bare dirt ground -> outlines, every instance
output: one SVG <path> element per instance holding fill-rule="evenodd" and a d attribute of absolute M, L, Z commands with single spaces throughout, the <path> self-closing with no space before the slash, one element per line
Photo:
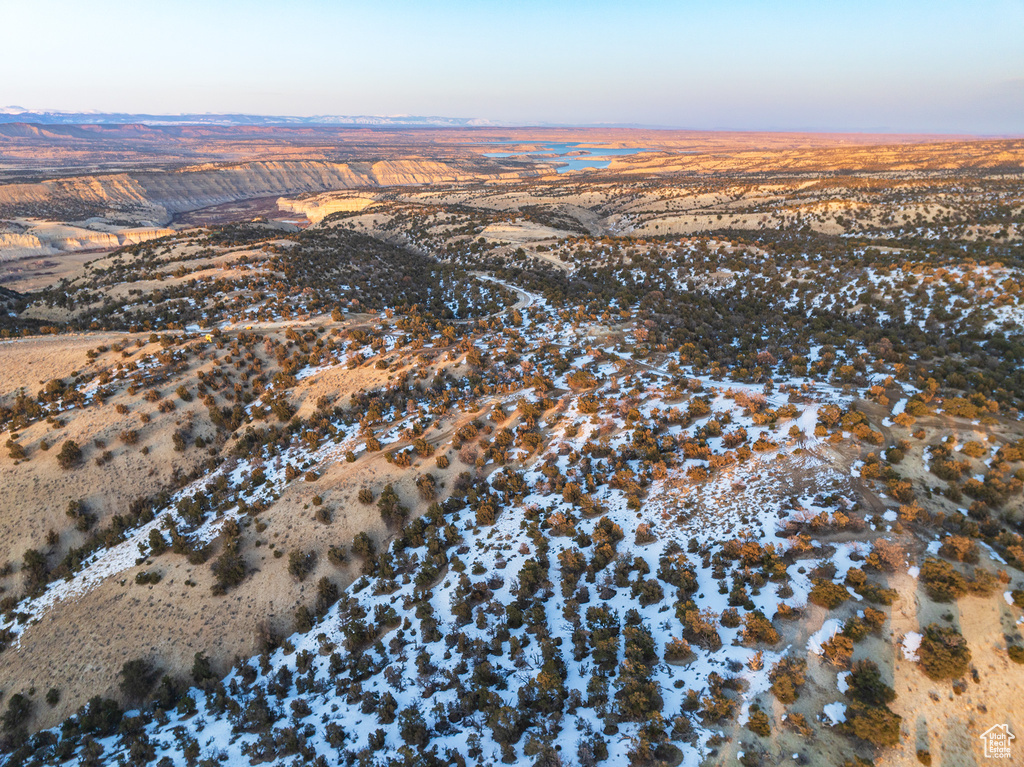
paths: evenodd
<path fill-rule="evenodd" d="M 928 751 L 937 765 L 978 765 L 986 763 L 981 733 L 997 724 L 1007 724 L 1013 733 L 1024 727 L 1019 692 L 1024 684 L 1024 668 L 1010 661 L 1003 636 L 1020 632 L 1001 592 L 989 597 L 964 597 L 952 604 L 934 603 L 907 574 L 893 577 L 892 586 L 908 596 L 894 606 L 891 624 L 892 636 L 895 644 L 908 632 L 919 632 L 930 623 L 957 626 L 967 641 L 972 655 L 972 674 L 967 677 L 966 690 L 958 693 L 950 682 L 933 682 L 913 663 L 904 659 L 898 647 L 889 667 L 897 697 L 892 709 L 903 717 L 904 738 L 902 744 L 883 756 L 881 765 L 913 764 L 918 750 Z M 1020 588 L 1019 576 L 1013 587 Z"/>
<path fill-rule="evenodd" d="M 35 256 L 28 258 L 4 261 L 0 261 L 0 286 L 23 293 L 39 290 L 65 279 L 73 279 L 83 274 L 85 265 L 110 252 L 109 250 L 91 250 L 65 253 L 49 256 Z"/>
<path fill-rule="evenodd" d="M 409 471 L 388 463 L 381 452 L 368 457 L 360 452 L 357 462 L 349 463 L 338 453 L 317 468 L 322 474 L 316 482 L 289 483 L 280 499 L 258 516 L 263 532 L 248 524 L 240 546 L 251 574 L 226 596 L 213 596 L 210 564 L 193 565 L 170 551 L 133 567 L 76 599 L 60 602 L 0 656 L 0 673 L 10 686 L 62 689 L 61 704 L 39 711 L 38 726 L 53 726 L 94 694 L 117 695 L 117 672 L 125 658 L 147 656 L 168 672 L 187 677 L 196 652 L 206 652 L 222 672 L 237 658 L 256 653 L 255 630 L 264 619 L 284 635 L 291 632 L 295 608 L 314 601 L 317 580 L 325 575 L 344 588 L 360 573 L 357 559 L 338 569 L 321 556 L 315 571 L 302 584 L 287 574 L 288 551 L 327 550 L 331 544 L 349 545 L 357 533 L 366 531 L 383 546 L 393 533 L 381 521 L 375 504 L 364 505 L 355 498 L 360 488 L 369 486 L 376 494 L 390 482 L 414 516 L 424 512 L 428 504 L 419 497 L 413 478 L 429 470 L 437 479 L 442 495 L 456 473 L 466 469 L 453 454 L 450 468 L 440 471 L 432 460 L 415 462 Z M 186 474 L 204 457 L 199 450 L 182 455 L 171 450 L 170 434 L 198 403 L 164 414 L 149 404 L 121 393 L 102 407 L 76 411 L 59 430 L 41 422 L 19 433 L 19 442 L 28 448 L 29 460 L 16 466 L 5 452 L 0 456 L 0 532 L 6 561 L 17 562 L 28 547 L 53 552 L 52 558 L 84 539 L 64 513 L 68 500 L 83 500 L 104 524 L 136 497 L 152 493 L 168 483 L 175 468 Z M 87 349 L 133 338 L 119 333 L 16 341 L 0 347 L 12 365 L 0 366 L 0 384 L 8 391 L 23 386 L 34 393 L 43 381 L 109 363 L 110 353 L 91 363 L 85 356 Z M 300 413 L 312 412 L 321 395 L 344 405 L 350 393 L 380 386 L 411 367 L 382 370 L 368 364 L 356 369 L 330 367 L 302 380 L 295 392 Z M 86 459 L 78 470 L 66 471 L 56 466 L 55 448 L 45 452 L 38 447 L 44 437 L 58 445 L 73 438 L 85 447 Z M 487 411 L 453 417 L 425 433 L 425 439 L 443 449 L 458 427 Z M 109 463 L 97 467 L 92 460 L 100 451 L 90 443 L 99 437 L 114 453 Z M 117 434 L 131 426 L 143 435 L 138 446 L 120 444 Z M 134 583 L 136 573 L 160 572 L 164 578 L 154 586 Z M 330 525 L 314 519 L 316 495 L 332 513 Z M 4 580 L 8 592 L 20 590 L 20 571 Z M 172 383 L 195 387 L 194 370 Z M 59 531 L 59 544 L 51 548 L 45 539 L 49 530 Z M 118 415 L 113 407 L 121 401 L 132 405 L 128 415 Z M 404 439 L 386 446 L 390 451 L 406 447 L 412 440 Z M 138 421 L 142 410 L 151 413 L 148 425 Z M 135 356 L 160 348 L 146 345 Z"/>

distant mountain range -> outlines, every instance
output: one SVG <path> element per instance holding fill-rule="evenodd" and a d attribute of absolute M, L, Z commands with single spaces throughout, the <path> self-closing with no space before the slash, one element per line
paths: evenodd
<path fill-rule="evenodd" d="M 438 116 L 394 115 L 365 115 L 276 116 L 237 114 L 193 114 L 159 115 L 127 113 L 39 111 L 28 110 L 14 106 L 0 108 L 0 123 L 73 124 L 121 124 L 241 126 L 314 125 L 324 126 L 341 125 L 376 126 L 488 127 L 500 127 L 508 124 L 478 118 L 457 118 Z"/>

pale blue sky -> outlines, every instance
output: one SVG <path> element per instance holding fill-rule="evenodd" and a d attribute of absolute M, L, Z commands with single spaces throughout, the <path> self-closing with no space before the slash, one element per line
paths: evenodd
<path fill-rule="evenodd" d="M 489 0 L 329 2 L 325 0 L 163 0 L 0 0 L 0 106 L 160 113 L 241 112 L 265 114 L 432 114 L 531 123 L 632 123 L 699 128 L 875 130 L 1024 134 L 1024 0 L 913 0 L 908 2 L 801 0 L 694 2 L 570 0 L 504 2 Z"/>

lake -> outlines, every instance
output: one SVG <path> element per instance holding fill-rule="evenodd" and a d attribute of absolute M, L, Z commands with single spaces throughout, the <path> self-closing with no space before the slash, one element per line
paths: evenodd
<path fill-rule="evenodd" d="M 506 157 L 525 156 L 535 160 L 553 160 L 567 164 L 557 169 L 558 173 L 588 168 L 606 168 L 610 163 L 609 157 L 631 155 L 654 150 L 643 148 L 608 148 L 588 146 L 578 142 L 546 142 L 537 144 L 538 149 L 522 152 L 486 152 L 484 156 L 499 158 Z M 531 142 L 500 141 L 502 142 L 488 142 L 495 144 L 527 144 Z M 566 155 L 582 151 L 583 155 Z"/>

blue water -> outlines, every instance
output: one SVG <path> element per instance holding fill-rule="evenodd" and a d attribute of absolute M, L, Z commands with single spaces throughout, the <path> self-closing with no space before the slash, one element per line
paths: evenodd
<path fill-rule="evenodd" d="M 519 156 L 525 156 L 535 160 L 552 160 L 567 164 L 556 169 L 560 173 L 587 168 L 604 168 L 610 166 L 610 160 L 598 159 L 607 157 L 632 155 L 653 150 L 644 148 L 611 148 L 587 147 L 580 143 L 558 142 L 538 143 L 539 149 L 523 152 L 486 152 L 484 156 L 499 158 Z M 488 143 L 501 144 L 524 144 L 532 142 L 501 141 Z M 574 152 L 585 152 L 583 155 L 565 156 Z"/>

